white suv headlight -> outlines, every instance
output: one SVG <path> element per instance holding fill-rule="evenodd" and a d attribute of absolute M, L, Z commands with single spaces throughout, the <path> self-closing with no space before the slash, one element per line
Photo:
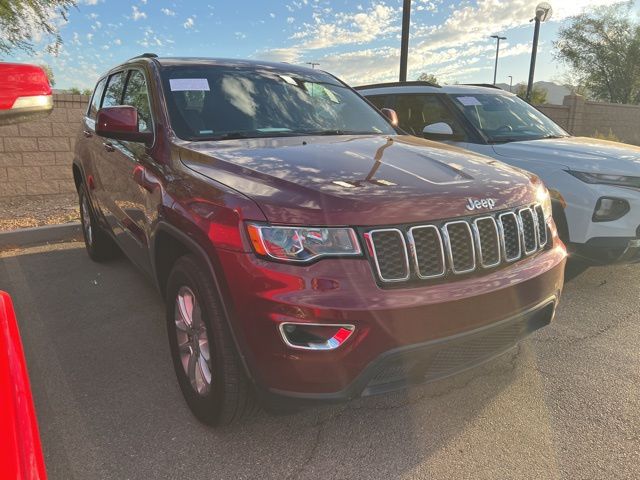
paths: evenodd
<path fill-rule="evenodd" d="M 595 184 L 602 184 L 620 186 L 640 189 L 640 177 L 620 175 L 593 173 L 582 172 L 567 170 L 568 173 L 586 183 Z"/>
<path fill-rule="evenodd" d="M 320 257 L 341 256 L 361 256 L 361 249 L 355 231 L 350 228 L 342 227 L 338 228 L 316 227 L 278 226 L 263 225 L 250 223 L 247 227 L 251 242 L 257 254 L 277 260 L 300 263 L 311 261 Z"/>

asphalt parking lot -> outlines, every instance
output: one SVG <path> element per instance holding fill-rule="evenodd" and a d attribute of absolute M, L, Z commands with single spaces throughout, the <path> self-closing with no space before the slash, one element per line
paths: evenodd
<path fill-rule="evenodd" d="M 151 285 L 124 259 L 103 265 L 92 264 L 79 242 L 0 253 L 0 289 L 10 292 L 16 304 L 40 426 L 49 477 L 53 479 L 269 479 L 317 478 L 372 479 L 410 478 L 501 479 L 565 479 L 640 478 L 640 265 L 589 269 L 568 282 L 556 321 L 498 360 L 455 377 L 399 393 L 277 416 L 262 413 L 232 428 L 213 430 L 198 423 L 190 414 L 179 392 L 170 360 L 161 301 Z"/>

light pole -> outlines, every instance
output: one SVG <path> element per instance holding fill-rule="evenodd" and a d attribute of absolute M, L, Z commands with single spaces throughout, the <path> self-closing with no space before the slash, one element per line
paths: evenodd
<path fill-rule="evenodd" d="M 540 27 L 541 23 L 551 18 L 552 13 L 552 9 L 551 5 L 545 2 L 542 2 L 536 7 L 535 18 L 531 20 L 535 22 L 533 42 L 529 75 L 527 87 L 526 100 L 530 102 L 533 86 L 536 61 Z"/>
<path fill-rule="evenodd" d="M 320 63 L 314 62 L 306 62 L 306 64 L 311 65 L 312 69 L 315 69 L 315 67 L 320 65 Z"/>
<path fill-rule="evenodd" d="M 497 41 L 496 53 L 495 62 L 494 74 L 493 85 L 497 84 L 496 83 L 497 75 L 498 60 L 499 56 L 500 41 L 502 40 L 506 40 L 508 38 L 496 35 L 492 35 L 491 38 L 495 38 Z"/>
<path fill-rule="evenodd" d="M 411 0 L 403 0 L 403 7 L 402 30 L 401 42 L 400 63 L 400 69 L 399 78 L 400 82 L 405 82 L 407 78 L 408 51 L 409 41 Z"/>
<path fill-rule="evenodd" d="M 510 84 L 509 89 L 510 93 L 512 93 L 513 77 L 514 76 L 509 75 L 508 78 L 510 78 Z"/>

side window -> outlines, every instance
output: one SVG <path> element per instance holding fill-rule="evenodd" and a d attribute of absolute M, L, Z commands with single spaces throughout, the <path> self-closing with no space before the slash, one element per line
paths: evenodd
<path fill-rule="evenodd" d="M 94 120 L 96 119 L 97 111 L 99 110 L 103 92 L 106 82 L 106 78 L 99 81 L 95 88 L 87 114 L 88 117 Z"/>
<path fill-rule="evenodd" d="M 152 124 L 148 91 L 146 81 L 143 73 L 138 70 L 131 70 L 129 74 L 124 96 L 123 105 L 127 105 L 135 107 L 138 112 L 138 121 L 139 131 L 144 132 L 152 132 Z"/>
<path fill-rule="evenodd" d="M 375 95 L 366 97 L 369 101 L 379 109 L 386 108 L 392 108 L 391 105 L 392 97 L 389 95 Z"/>
<path fill-rule="evenodd" d="M 124 85 L 124 81 L 125 77 L 124 72 L 118 72 L 118 73 L 111 75 L 109 79 L 104 97 L 101 107 L 117 106 L 121 104 L 122 93 Z"/>
<path fill-rule="evenodd" d="M 398 115 L 400 127 L 409 133 L 416 136 L 423 137 L 422 132 L 425 126 L 441 122 L 447 123 L 452 129 L 458 140 L 466 137 L 466 133 L 454 113 L 435 95 L 409 94 L 407 95 L 399 95 L 396 104 L 396 111 Z"/>

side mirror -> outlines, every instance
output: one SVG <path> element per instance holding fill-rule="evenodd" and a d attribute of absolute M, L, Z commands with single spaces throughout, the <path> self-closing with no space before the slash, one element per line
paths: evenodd
<path fill-rule="evenodd" d="M 395 110 L 388 108 L 384 108 L 380 110 L 387 119 L 388 119 L 392 126 L 397 127 L 398 127 L 399 123 L 398 115 L 397 114 Z"/>
<path fill-rule="evenodd" d="M 138 122 L 138 113 L 136 108 L 131 106 L 115 106 L 100 109 L 97 114 L 95 129 L 97 135 L 108 138 L 125 141 L 146 143 L 152 141 L 152 133 L 148 132 L 140 132 Z"/>
<path fill-rule="evenodd" d="M 45 117 L 50 114 L 53 108 L 53 99 L 48 77 L 42 68 L 34 65 L 9 63 L 0 63 L 0 125 L 7 125 Z"/>
<path fill-rule="evenodd" d="M 444 122 L 440 122 L 431 124 L 424 127 L 423 132 L 424 137 L 429 139 L 438 140 L 442 140 L 453 139 L 454 133 L 450 125 Z"/>

